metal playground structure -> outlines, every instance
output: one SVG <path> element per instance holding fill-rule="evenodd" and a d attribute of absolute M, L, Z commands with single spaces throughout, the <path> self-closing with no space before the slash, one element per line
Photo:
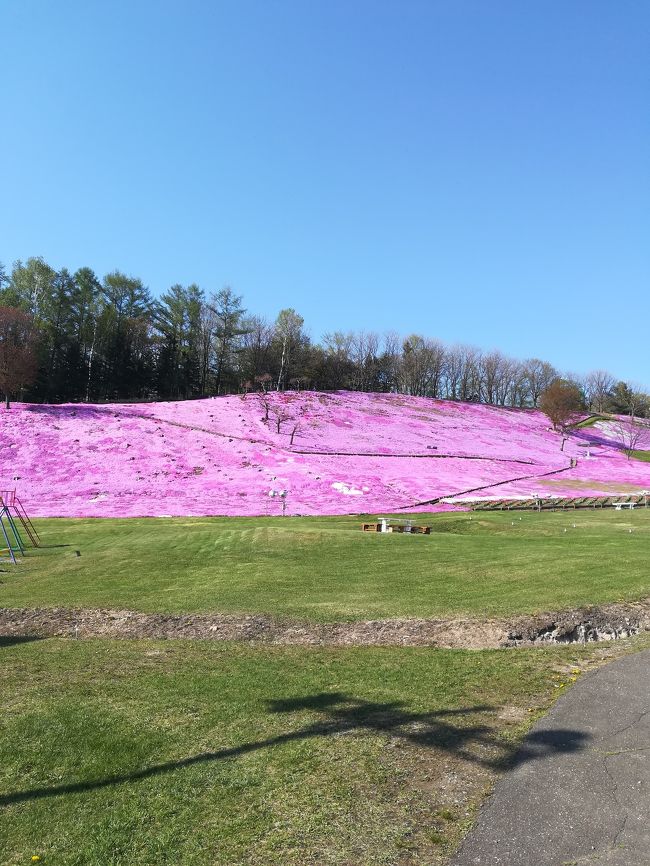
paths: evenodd
<path fill-rule="evenodd" d="M 17 526 L 20 525 L 26 537 L 33 547 L 40 547 L 40 538 L 21 501 L 14 490 L 0 490 L 0 561 L 10 561 L 16 565 L 16 555 L 24 554 L 26 544 Z"/>

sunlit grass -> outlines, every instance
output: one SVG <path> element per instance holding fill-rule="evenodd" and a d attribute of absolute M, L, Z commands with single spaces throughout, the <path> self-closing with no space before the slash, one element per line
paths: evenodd
<path fill-rule="evenodd" d="M 362 517 L 306 518 L 235 518 L 84 520 L 54 519 L 37 521 L 46 547 L 28 552 L 19 566 L 4 565 L 0 588 L 0 607 L 58 606 L 103 607 L 166 612 L 250 612 L 323 621 L 395 617 L 504 615 L 650 596 L 647 556 L 650 543 L 650 508 L 631 511 L 573 511 L 554 513 L 450 513 L 416 517 L 433 528 L 430 536 L 386 535 L 361 532 Z"/>
<path fill-rule="evenodd" d="M 303 866 L 310 864 L 399 864 L 408 852 L 415 862 L 432 864 L 456 842 L 493 772 L 510 761 L 524 728 L 570 679 L 556 672 L 587 663 L 594 650 L 574 648 L 482 652 L 387 648 L 322 649 L 254 647 L 210 642 L 75 640 L 50 640 L 0 645 L 0 688 L 4 706 L 0 719 L 0 858 L 4 866 L 20 866 L 36 855 L 44 866 L 130 866 L 134 864 L 235 864 Z"/>

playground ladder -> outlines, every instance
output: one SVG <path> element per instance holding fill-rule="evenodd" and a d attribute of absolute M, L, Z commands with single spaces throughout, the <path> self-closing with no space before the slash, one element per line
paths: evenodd
<path fill-rule="evenodd" d="M 14 493 L 13 502 L 13 508 L 15 516 L 17 517 L 34 547 L 40 547 L 40 538 L 20 499 Z"/>
<path fill-rule="evenodd" d="M 14 490 L 9 491 L 0 491 L 0 506 L 4 506 L 7 510 L 7 515 L 11 520 L 12 514 L 18 519 L 31 543 L 35 547 L 40 547 L 40 538 L 21 501 Z"/>
<path fill-rule="evenodd" d="M 6 547 L 1 549 L 6 549 L 8 553 L 8 557 L 13 564 L 16 564 L 16 553 L 24 554 L 24 545 L 9 509 L 7 505 L 3 502 L 0 507 L 0 529 L 1 535 L 6 543 Z"/>

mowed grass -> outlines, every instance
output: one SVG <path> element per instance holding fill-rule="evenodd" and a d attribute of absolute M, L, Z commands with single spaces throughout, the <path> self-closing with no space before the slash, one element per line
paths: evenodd
<path fill-rule="evenodd" d="M 121 608 L 149 612 L 223 612 L 266 613 L 281 617 L 326 621 L 395 617 L 428 617 L 509 615 L 596 603 L 637 599 L 650 595 L 647 561 L 650 544 L 650 508 L 631 511 L 575 511 L 559 513 L 452 513 L 417 516 L 418 522 L 432 525 L 431 536 L 362 533 L 361 518 L 233 518 L 89 520 L 52 519 L 36 521 L 45 546 L 38 550 L 29 549 L 19 566 L 3 565 L 0 588 L 0 607 L 64 606 Z"/>
<path fill-rule="evenodd" d="M 435 864 L 454 846 L 495 771 L 509 764 L 524 729 L 570 681 L 573 664 L 585 667 L 599 650 L 574 647 L 476 652 L 396 648 L 304 649 L 214 643 L 51 639 L 32 642 L 0 638 L 0 687 L 4 705 L 0 720 L 0 861 L 7 866 L 18 866 L 37 856 L 43 865 L 128 866 L 135 864 L 365 864 Z"/>

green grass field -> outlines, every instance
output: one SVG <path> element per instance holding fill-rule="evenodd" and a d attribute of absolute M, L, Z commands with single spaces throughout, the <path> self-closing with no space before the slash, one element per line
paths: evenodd
<path fill-rule="evenodd" d="M 524 727 L 569 683 L 571 665 L 587 666 L 595 650 L 575 647 L 480 652 L 393 648 L 307 649 L 175 641 L 49 640 L 22 642 L 0 641 L 0 690 L 4 698 L 0 724 L 0 853 L 4 866 L 19 866 L 37 855 L 46 866 L 131 866 L 135 864 L 346 864 L 436 864 L 454 846 L 495 771 L 509 763 Z"/>
<path fill-rule="evenodd" d="M 441 866 L 459 841 L 496 773 L 510 765 L 524 730 L 571 683 L 574 666 L 584 669 L 605 655 L 649 644 L 646 635 L 605 648 L 572 646 L 478 652 L 407 648 L 337 648 L 260 646 L 209 641 L 93 640 L 0 638 L 0 862 L 5 866 L 36 862 L 49 866 L 117 866 L 204 863 L 210 866 L 422 866 Z M 647 553 L 650 536 L 650 509 L 631 512 L 444 514 L 418 517 L 433 526 L 432 536 L 362 534 L 359 518 L 38 520 L 44 547 L 28 551 L 20 565 L 1 564 L 0 607 L 104 607 L 163 612 L 247 612 L 324 621 L 469 614 L 477 618 L 648 596 Z"/>
<path fill-rule="evenodd" d="M 399 617 L 428 617 L 506 615 L 650 596 L 647 557 L 650 541 L 650 508 L 633 511 L 580 511 L 561 513 L 449 513 L 417 517 L 434 528 L 430 536 L 379 535 L 360 532 L 361 518 L 228 518 L 97 520 L 38 520 L 45 547 L 28 553 L 19 567 L 4 565 L 0 588 L 0 607 L 56 606 L 121 608 L 149 612 L 251 612 L 322 621 Z"/>

